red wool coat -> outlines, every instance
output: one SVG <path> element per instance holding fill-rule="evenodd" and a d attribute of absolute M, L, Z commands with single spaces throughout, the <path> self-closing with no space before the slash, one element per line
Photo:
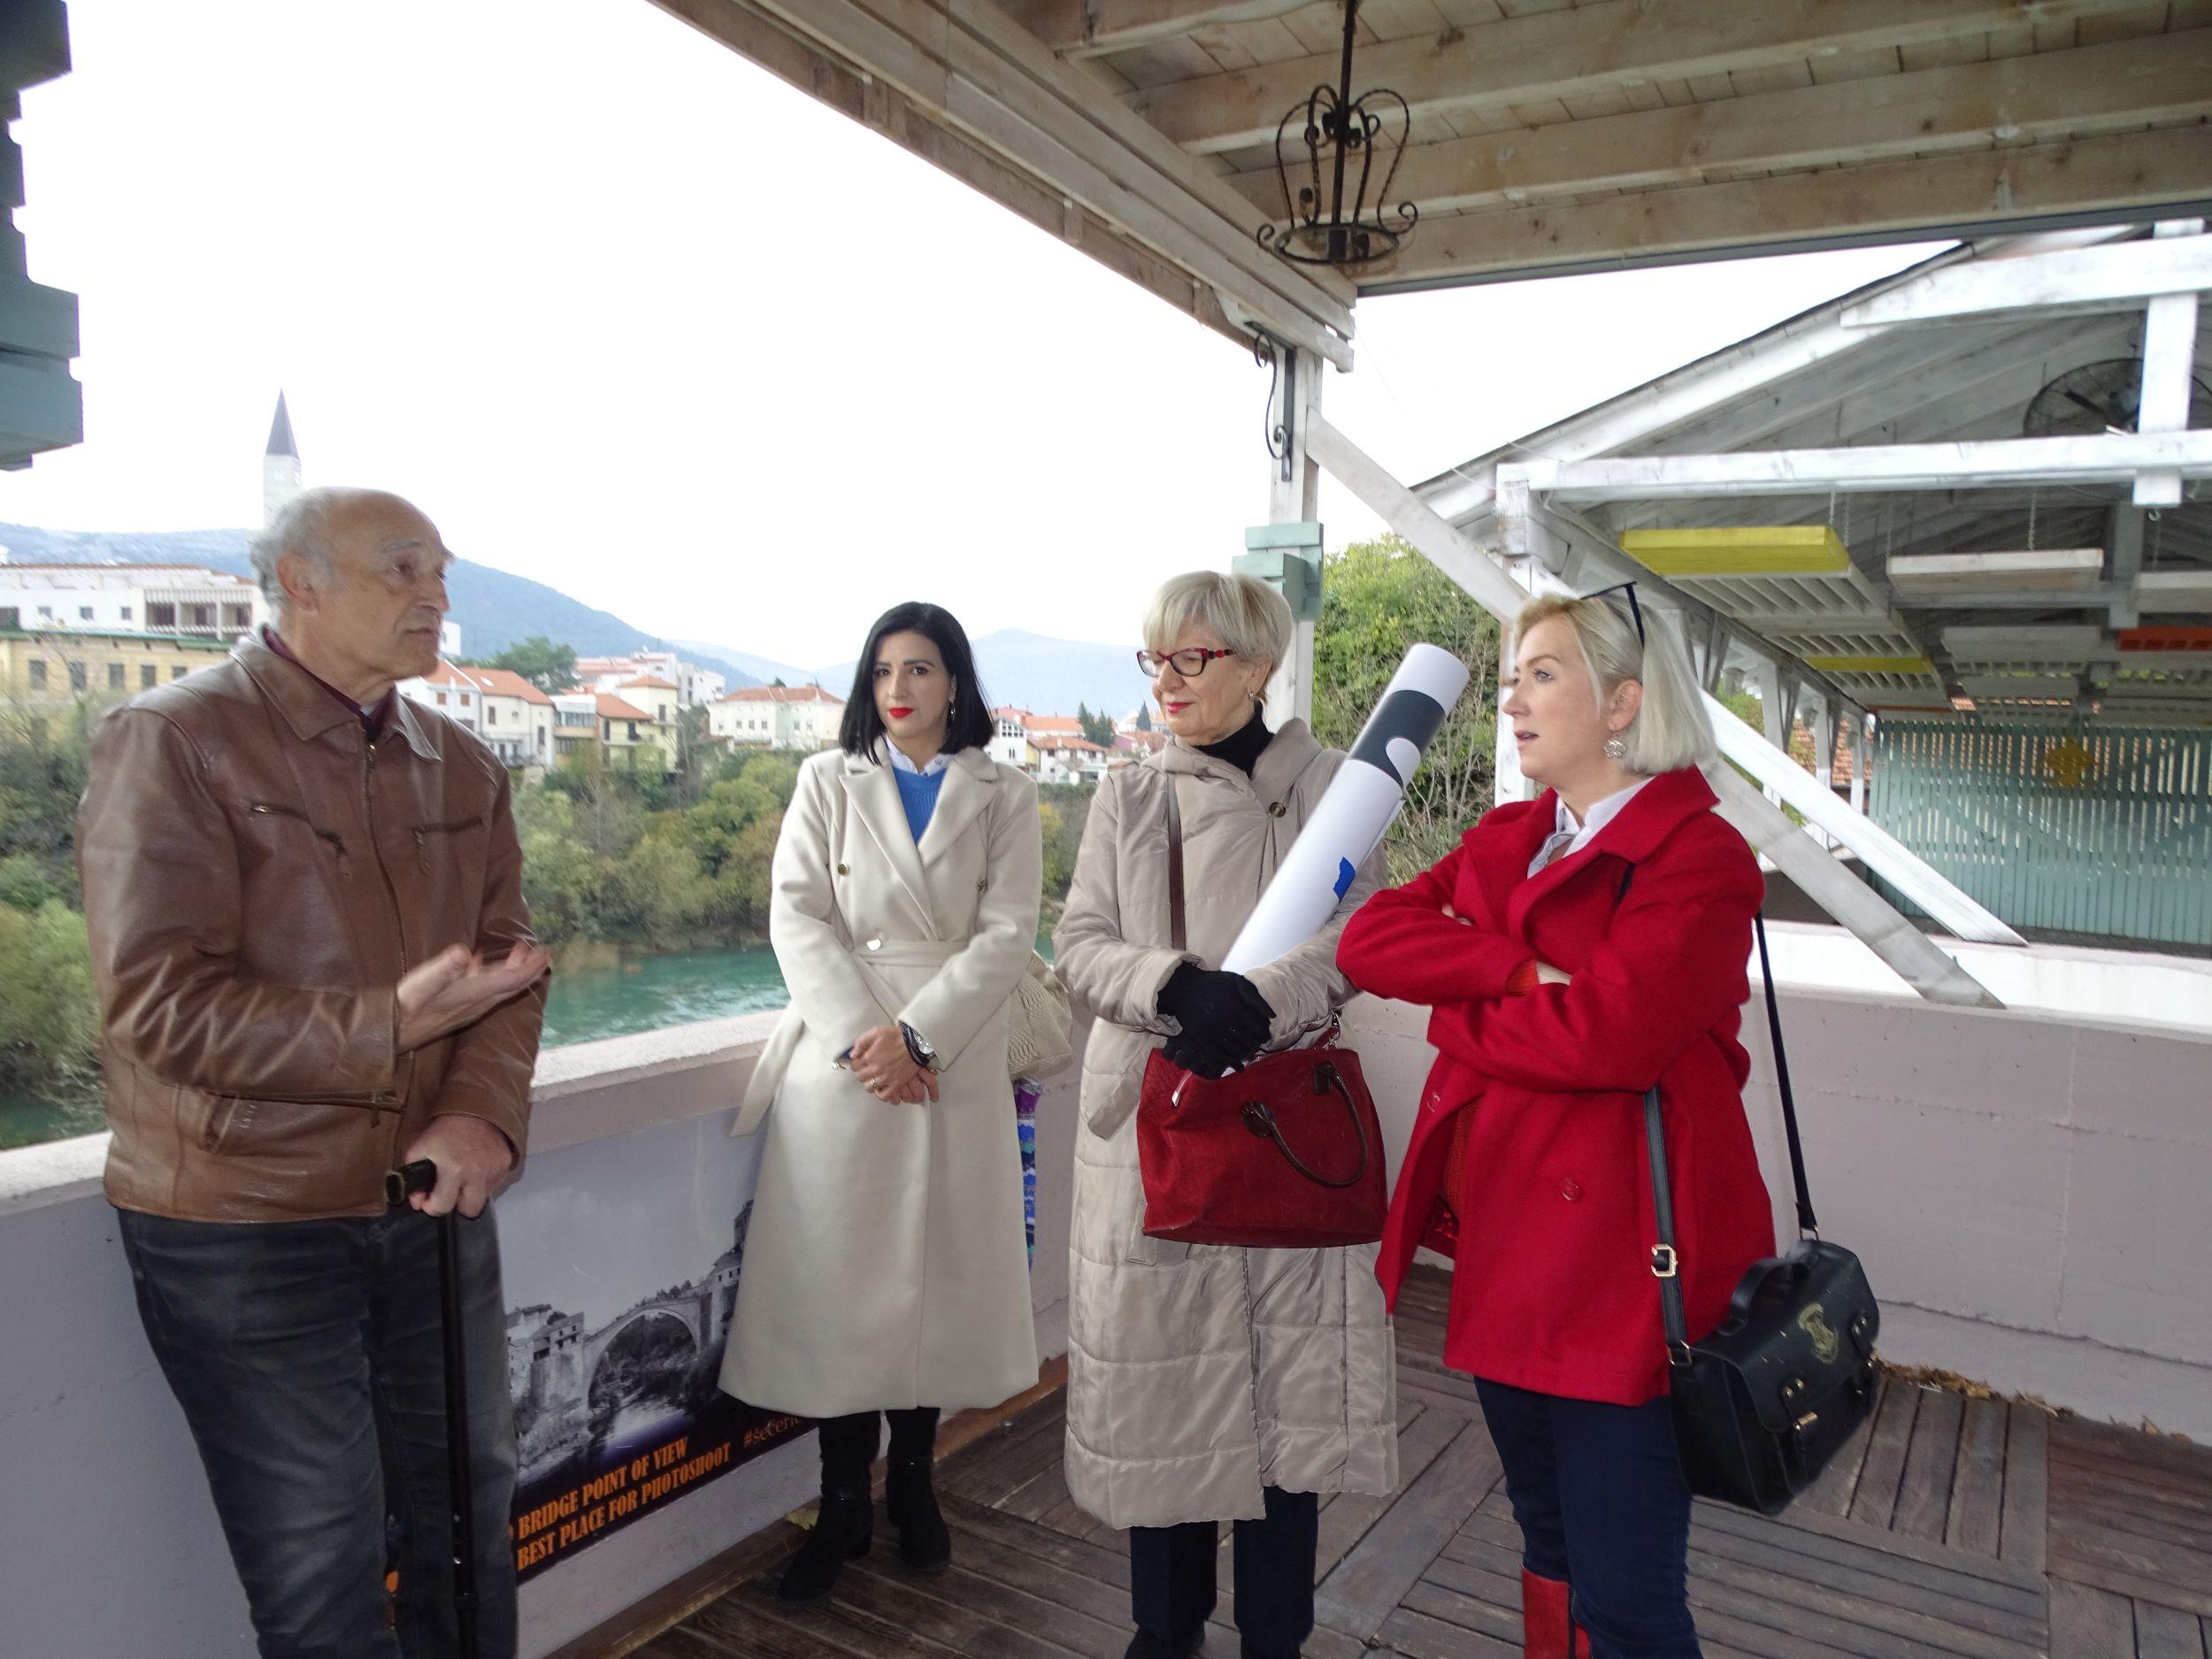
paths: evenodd
<path fill-rule="evenodd" d="M 1378 894 L 1344 928 L 1338 963 L 1363 990 L 1433 1007 L 1428 1038 L 1438 1049 L 1388 1215 L 1378 1271 L 1392 1305 L 1417 1246 L 1425 1243 L 1455 1258 L 1444 1358 L 1452 1367 L 1505 1384 L 1565 1396 L 1634 1406 L 1666 1392 L 1658 1287 L 1648 1266 L 1655 1222 L 1640 1096 L 1658 1082 L 1670 1154 L 1681 1275 L 1693 1339 L 1717 1325 L 1744 1268 L 1774 1251 L 1771 1212 L 1740 1098 L 1748 1060 L 1738 1039 L 1754 917 L 1764 891 L 1755 858 L 1737 831 L 1710 811 L 1717 798 L 1697 771 L 1656 776 L 1583 849 L 1530 877 L 1526 868 L 1555 826 L 1555 795 L 1493 810 L 1432 870 L 1406 886 Z M 1471 1112 L 1457 1223 L 1441 1199 L 1457 1115 Z M 1534 956 L 1573 976 L 1514 996 L 1508 982 Z"/>

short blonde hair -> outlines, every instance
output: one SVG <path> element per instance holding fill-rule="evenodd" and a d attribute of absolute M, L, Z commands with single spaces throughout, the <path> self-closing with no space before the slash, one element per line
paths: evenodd
<path fill-rule="evenodd" d="M 1526 634 L 1536 624 L 1553 618 L 1565 618 L 1577 639 L 1601 713 L 1614 689 L 1632 680 L 1643 688 L 1639 713 L 1619 735 L 1626 752 L 1620 761 L 1623 769 L 1644 777 L 1709 764 L 1718 757 L 1715 733 L 1686 652 L 1667 620 L 1646 611 L 1641 641 L 1629 610 L 1604 597 L 1580 598 L 1554 594 L 1532 598 L 1516 617 L 1512 635 L 1517 654 Z"/>
<path fill-rule="evenodd" d="M 1283 595 L 1270 584 L 1248 574 L 1199 571 L 1171 577 L 1156 590 L 1148 603 L 1142 626 L 1146 649 L 1164 653 L 1185 627 L 1195 622 L 1217 634 L 1227 649 L 1247 661 L 1265 662 L 1271 670 L 1283 661 L 1290 648 L 1294 626 L 1291 609 Z"/>

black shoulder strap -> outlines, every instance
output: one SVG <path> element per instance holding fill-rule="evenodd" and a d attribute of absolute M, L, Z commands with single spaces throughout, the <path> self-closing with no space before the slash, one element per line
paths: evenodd
<path fill-rule="evenodd" d="M 1686 1365 L 1690 1359 L 1684 1300 L 1678 1276 L 1670 1171 L 1664 1136 L 1660 1091 L 1655 1085 L 1645 1094 L 1644 1104 L 1647 1151 L 1654 1190 L 1655 1244 L 1650 1266 L 1660 1285 L 1663 1328 L 1671 1363 Z M 1778 1006 L 1762 915 L 1755 914 L 1755 927 L 1773 1052 L 1795 1190 L 1795 1202 L 1801 1233 L 1817 1237 L 1817 1227 L 1809 1188 L 1781 1028 Z M 1620 888 L 1624 895 L 1629 883 L 1624 876 Z"/>
<path fill-rule="evenodd" d="M 1168 830 L 1170 928 L 1170 946 L 1178 952 L 1187 949 L 1187 929 L 1183 833 L 1176 774 L 1163 769 Z"/>
<path fill-rule="evenodd" d="M 1771 1045 L 1794 1183 L 1796 1210 L 1801 1233 L 1817 1236 L 1817 1224 L 1810 1197 L 1778 1010 L 1778 1002 L 1762 914 L 1755 914 L 1755 931 L 1760 961 Z"/>

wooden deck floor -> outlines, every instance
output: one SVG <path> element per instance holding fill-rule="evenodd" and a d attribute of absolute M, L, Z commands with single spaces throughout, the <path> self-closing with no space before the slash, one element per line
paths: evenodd
<path fill-rule="evenodd" d="M 1868 1432 L 1787 1515 L 1773 1521 L 1701 1503 L 1692 1538 L 1692 1599 L 1707 1655 L 1724 1659 L 2212 1659 L 2212 1450 L 1891 1380 Z M 887 1536 L 822 1608 L 793 1612 L 775 1605 L 772 1586 L 798 1530 L 786 1523 L 758 1538 L 739 1583 L 633 1651 L 649 1659 L 1118 1659 L 1130 1635 L 1125 1541 L 1073 1507 L 1061 1475 L 1062 1400 L 1056 1394 L 945 1461 L 939 1485 L 955 1537 L 955 1568 L 933 1580 L 905 1571 Z M 1409 1289 L 1400 1315 L 1402 1490 L 1393 1501 L 1341 1496 L 1322 1509 L 1317 1630 L 1307 1659 L 1513 1659 L 1519 1654 L 1518 1540 L 1471 1384 L 1439 1361 L 1445 1279 L 1431 1273 Z M 1225 1555 L 1222 1601 L 1204 1651 L 1216 1658 L 1237 1652 Z"/>

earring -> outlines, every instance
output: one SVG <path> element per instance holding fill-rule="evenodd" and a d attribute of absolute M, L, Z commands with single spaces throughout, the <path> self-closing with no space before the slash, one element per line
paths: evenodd
<path fill-rule="evenodd" d="M 1617 764 L 1624 761 L 1627 754 L 1627 747 L 1624 739 L 1617 734 L 1608 739 L 1603 745 L 1603 752 Z"/>

